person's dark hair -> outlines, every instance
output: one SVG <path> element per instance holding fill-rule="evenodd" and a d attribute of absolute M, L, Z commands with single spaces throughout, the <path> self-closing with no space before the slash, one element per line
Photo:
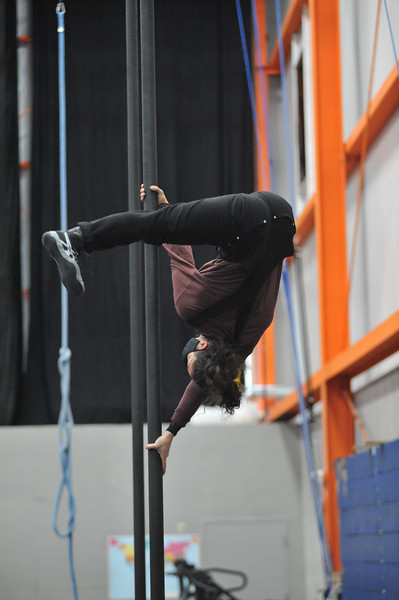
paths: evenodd
<path fill-rule="evenodd" d="M 196 360 L 194 364 L 192 379 L 196 382 L 198 386 L 209 391 L 209 395 L 202 404 L 209 406 L 220 406 L 224 408 L 228 414 L 233 414 L 235 409 L 239 408 L 242 394 L 240 389 L 241 385 L 234 380 L 238 377 L 238 372 L 241 362 L 238 358 L 235 349 L 233 345 L 225 340 L 206 336 L 209 343 L 208 347 L 204 350 L 196 352 Z"/>

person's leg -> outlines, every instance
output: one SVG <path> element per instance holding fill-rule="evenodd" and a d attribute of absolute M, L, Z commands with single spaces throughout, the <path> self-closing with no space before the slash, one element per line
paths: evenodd
<path fill-rule="evenodd" d="M 237 224 L 231 213 L 231 206 L 235 195 L 230 195 L 175 205 L 166 205 L 155 211 L 135 211 L 115 214 L 89 222 L 81 222 L 78 227 L 66 232 L 58 231 L 50 231 L 43 234 L 42 242 L 51 257 L 56 261 L 62 283 L 74 296 L 84 293 L 84 287 L 77 259 L 82 251 L 89 252 L 108 249 L 116 246 L 129 244 L 140 240 L 153 245 L 160 245 L 164 243 L 187 244 L 206 244 L 217 245 L 234 239 L 237 231 Z"/>
<path fill-rule="evenodd" d="M 166 243 L 189 245 L 194 244 L 200 244 L 219 245 L 234 239 L 237 229 L 237 223 L 232 214 L 231 208 L 235 195 L 229 195 L 173 205 L 166 205 L 154 211 L 136 211 L 114 214 L 94 221 L 78 223 L 83 235 L 84 249 L 88 252 L 107 249 L 120 245 L 125 245 L 140 241 L 150 244 L 159 245 Z"/>
<path fill-rule="evenodd" d="M 68 291 L 74 295 L 80 295 L 84 293 L 85 289 L 78 262 L 78 256 L 83 250 L 83 239 L 82 234 L 79 228 L 76 228 L 67 232 L 59 231 L 49 231 L 44 234 L 42 238 L 42 243 L 48 253 L 55 261 L 57 265 L 61 281 Z"/>

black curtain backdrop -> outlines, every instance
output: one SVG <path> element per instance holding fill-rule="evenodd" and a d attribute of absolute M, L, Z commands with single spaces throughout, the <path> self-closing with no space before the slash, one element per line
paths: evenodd
<path fill-rule="evenodd" d="M 234 0 L 156 0 L 158 147 L 159 185 L 164 188 L 170 201 L 177 202 L 239 191 L 252 191 L 253 184 L 251 116 Z M 124 2 L 68 0 L 66 17 L 66 50 L 69 225 L 127 209 L 125 11 Z M 15 423 L 56 423 L 60 400 L 57 360 L 60 341 L 60 289 L 56 266 L 43 252 L 40 241 L 43 230 L 59 228 L 58 155 L 57 29 L 54 1 L 44 0 L 33 3 L 34 61 L 34 99 L 32 229 L 32 310 L 28 369 Z M 129 323 L 129 273 L 127 248 L 117 248 L 110 251 L 93 254 L 89 262 L 90 273 L 83 269 L 87 292 L 80 298 L 70 297 L 70 346 L 72 351 L 71 402 L 76 423 L 109 422 L 126 422 L 130 420 Z M 163 419 L 169 419 L 188 381 L 188 377 L 180 361 L 181 350 L 193 330 L 182 322 L 174 311 L 169 261 L 165 251 L 160 249 Z M 195 248 L 198 265 L 214 257 L 215 248 Z M 249 0 L 242 4 L 248 33 L 250 4 Z"/>
<path fill-rule="evenodd" d="M 8 425 L 12 423 L 18 395 L 21 372 L 21 316 L 20 295 L 19 214 L 19 172 L 18 139 L 17 88 L 17 59 L 16 14 L 15 3 L 8 0 L 0 0 L 0 177 L 0 425 Z"/>

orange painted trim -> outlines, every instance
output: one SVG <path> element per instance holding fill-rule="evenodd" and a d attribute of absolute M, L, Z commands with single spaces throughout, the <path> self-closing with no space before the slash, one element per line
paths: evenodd
<path fill-rule="evenodd" d="M 368 112 L 367 139 L 367 148 L 369 148 L 399 105 L 399 80 L 396 67 L 394 67 L 386 79 L 370 104 L 369 110 L 364 112 L 349 136 L 344 146 L 346 161 L 346 174 L 348 178 L 359 162 L 363 135 L 366 127 Z"/>
<path fill-rule="evenodd" d="M 20 162 L 20 169 L 25 170 L 30 169 L 31 163 L 30 161 L 23 161 L 25 162 Z"/>
<path fill-rule="evenodd" d="M 253 356 L 253 369 L 252 371 L 253 381 L 260 384 L 264 384 L 266 381 L 266 368 L 265 359 L 267 355 L 265 339 L 265 334 L 263 334 L 258 343 L 254 351 Z M 267 399 L 263 397 L 259 397 L 255 398 L 256 403 L 257 401 L 258 408 L 263 414 L 266 410 L 267 404 Z"/>
<path fill-rule="evenodd" d="M 307 3 L 307 0 L 292 0 L 288 8 L 282 24 L 282 33 L 284 53 L 285 58 L 289 55 L 291 46 L 291 36 L 299 30 L 301 24 L 302 6 Z M 277 39 L 274 46 L 266 69 L 279 73 L 280 71 L 279 48 L 278 39 Z"/>
<path fill-rule="evenodd" d="M 268 65 L 265 66 L 257 67 L 258 69 L 262 69 L 266 75 L 279 75 L 280 73 L 280 69 L 278 68 L 269 67 Z"/>
<path fill-rule="evenodd" d="M 32 42 L 32 37 L 27 35 L 22 35 L 18 37 L 19 42 L 22 44 L 22 43 L 27 44 Z"/>
<path fill-rule="evenodd" d="M 19 120 L 20 119 L 26 116 L 31 113 L 32 109 L 32 107 L 27 107 L 22 113 L 18 115 Z"/>
<path fill-rule="evenodd" d="M 276 383 L 275 368 L 276 370 L 275 357 L 275 353 L 273 350 L 275 346 L 275 322 L 273 321 L 269 328 L 268 328 L 264 334 L 265 372 L 265 384 L 272 384 Z"/>

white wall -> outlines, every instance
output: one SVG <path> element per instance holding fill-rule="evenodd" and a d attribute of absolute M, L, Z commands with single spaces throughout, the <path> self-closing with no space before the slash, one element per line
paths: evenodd
<path fill-rule="evenodd" d="M 344 140 L 349 135 L 362 113 L 366 110 L 371 64 L 375 24 L 378 4 L 376 0 L 340 0 L 342 77 L 343 99 Z M 372 96 L 374 96 L 394 66 L 395 62 L 385 9 L 382 2 L 373 88 Z M 387 0 L 388 7 L 395 41 L 398 49 L 399 43 L 399 3 L 395 0 Z"/>
<path fill-rule="evenodd" d="M 399 244 L 398 236 L 399 226 L 399 208 L 397 198 L 397 173 L 399 162 L 399 110 L 397 110 L 386 127 L 371 148 L 366 161 L 365 176 L 365 184 L 362 203 L 360 227 L 350 305 L 350 333 L 352 344 L 399 309 Z M 353 236 L 353 227 L 358 184 L 357 170 L 349 180 L 347 186 L 347 225 L 348 259 Z"/>
<path fill-rule="evenodd" d="M 320 541 L 315 513 L 313 498 L 310 485 L 308 472 L 305 467 L 306 461 L 303 443 L 300 444 L 301 460 L 303 465 L 301 479 L 302 515 L 302 520 L 304 531 L 304 577 L 305 595 L 308 600 L 318 600 L 323 597 L 322 593 L 325 588 L 324 573 Z M 318 413 L 311 425 L 314 455 L 317 469 L 322 470 L 323 463 L 322 450 L 321 419 Z M 301 435 L 299 428 L 297 433 Z"/>
<path fill-rule="evenodd" d="M 372 441 L 388 442 L 399 438 L 399 411 L 398 407 L 399 395 L 399 369 L 395 369 L 387 374 L 378 378 L 358 391 L 355 395 L 355 400 L 358 411 L 368 435 Z M 364 439 L 359 429 L 356 426 L 356 435 L 355 439 L 358 446 L 364 446 Z"/>
<path fill-rule="evenodd" d="M 179 433 L 173 445 L 164 482 L 165 532 L 172 533 L 184 527 L 187 532 L 201 532 L 204 520 L 211 518 L 260 517 L 283 519 L 288 522 L 288 569 L 286 575 L 291 599 L 308 600 L 303 587 L 303 530 L 301 518 L 301 482 L 300 441 L 297 428 L 285 424 L 261 425 L 189 427 Z M 53 506 L 60 477 L 58 458 L 58 439 L 56 426 L 1 428 L 0 433 L 0 532 L 0 600 L 69 600 L 72 596 L 68 571 L 67 542 L 56 537 L 51 528 Z M 107 593 L 106 535 L 132 533 L 132 488 L 131 427 L 127 425 L 94 426 L 75 426 L 72 439 L 73 483 L 77 506 L 76 532 L 74 545 L 77 579 L 81 598 L 88 600 L 106 600 Z M 265 578 L 270 565 L 265 564 Z M 61 516 L 60 523 L 61 529 L 65 522 Z"/>

